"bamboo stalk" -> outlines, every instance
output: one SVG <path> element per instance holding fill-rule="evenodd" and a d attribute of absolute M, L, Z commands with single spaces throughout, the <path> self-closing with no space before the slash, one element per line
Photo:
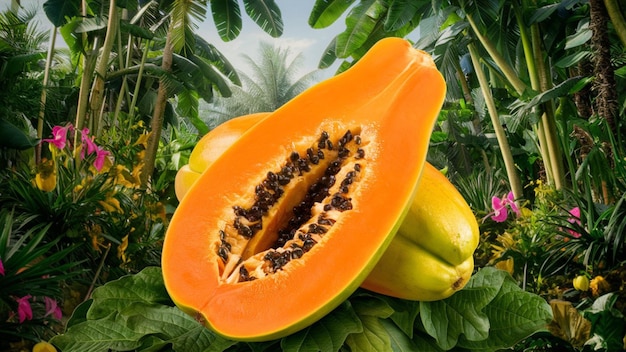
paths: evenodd
<path fill-rule="evenodd" d="M 521 183 L 512 155 L 511 150 L 502 125 L 499 120 L 499 115 L 497 111 L 496 105 L 490 90 L 486 76 L 481 66 L 479 56 L 474 44 L 469 44 L 468 47 L 476 75 L 478 79 L 480 88 L 484 96 L 489 115 L 491 119 L 504 162 L 512 193 L 516 199 L 521 198 L 523 193 L 523 189 Z"/>
<path fill-rule="evenodd" d="M 43 137 L 43 130 L 45 118 L 45 109 L 47 98 L 47 94 L 48 84 L 50 73 L 50 69 L 54 55 L 57 33 L 57 29 L 55 26 L 51 31 L 50 41 L 47 54 L 46 63 L 44 71 L 44 75 L 42 85 L 42 89 L 40 101 L 40 108 L 38 117 L 37 130 L 37 138 L 41 140 Z M 41 152 L 42 144 L 38 143 L 35 149 L 35 162 L 37 166 L 41 160 Z"/>
<path fill-rule="evenodd" d="M 622 43 L 622 45 L 626 47 L 626 21 L 621 10 L 619 5 L 616 0 L 604 0 L 604 3 L 612 23 L 616 32 Z"/>

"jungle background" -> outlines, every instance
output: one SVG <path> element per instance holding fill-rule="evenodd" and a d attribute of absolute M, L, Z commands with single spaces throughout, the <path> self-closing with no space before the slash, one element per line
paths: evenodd
<path fill-rule="evenodd" d="M 241 35 L 243 17 L 248 17 L 271 38 L 283 36 L 283 20 L 279 6 L 272 0 L 108 0 L 47 0 L 42 5 L 53 32 L 39 27 L 33 22 L 36 10 L 14 0 L 11 7 L 0 14 L 0 331 L 0 350 L 18 350 L 63 334 L 73 313 L 87 308 L 95 289 L 160 265 L 160 250 L 169 219 L 179 204 L 174 192 L 174 178 L 200 137 L 230 118 L 255 112 L 274 110 L 321 79 L 318 71 L 301 73 L 302 55 L 262 42 L 257 53 L 245 53 L 248 67 L 234 67 L 215 45 L 196 34 L 197 24 L 211 17 L 219 40 L 230 41 Z M 623 350 L 626 343 L 626 158 L 624 151 L 626 95 L 626 3 L 618 0 L 504 1 L 321 0 L 305 2 L 311 29 L 344 23 L 319 58 L 319 68 L 341 73 L 352 65 L 378 40 L 392 36 L 405 38 L 434 58 L 448 85 L 446 100 L 430 140 L 428 160 L 447 175 L 471 207 L 480 224 L 481 240 L 475 255 L 476 267 L 507 272 L 521 290 L 542 298 L 552 306 L 553 322 L 506 346 L 511 350 Z M 347 335 L 337 346 L 357 351 L 359 344 Z M 270 346 L 230 345 L 223 348 L 261 350 Z M 493 219 L 494 211 L 508 211 L 505 218 Z M 57 47 L 60 35 L 68 47 Z M 432 350 L 445 350 L 439 342 Z M 417 345 L 416 338 L 404 342 Z"/>

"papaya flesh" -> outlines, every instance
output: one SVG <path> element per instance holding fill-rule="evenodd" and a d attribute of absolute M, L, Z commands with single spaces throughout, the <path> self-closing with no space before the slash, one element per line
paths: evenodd
<path fill-rule="evenodd" d="M 378 293 L 409 300 L 432 301 L 446 298 L 464 287 L 473 272 L 473 254 L 478 244 L 479 237 L 478 224 L 470 207 L 453 185 L 443 174 L 429 163 L 425 164 L 416 194 L 398 232 L 378 263 L 363 283 L 362 287 Z M 200 140 L 192 152 L 189 164 L 179 170 L 176 176 L 176 187 L 178 198 L 182 199 L 188 190 L 217 157 L 230 146 L 227 142 L 233 142 L 257 122 L 269 115 L 269 113 L 259 113 L 231 119 L 211 131 Z"/>
<path fill-rule="evenodd" d="M 308 326 L 335 308 L 360 286 L 388 246 L 407 212 L 423 169 L 430 135 L 445 95 L 445 84 L 431 57 L 426 53 L 413 49 L 407 41 L 397 38 L 388 38 L 380 41 L 350 69 L 310 88 L 247 130 L 204 171 L 180 203 L 172 218 L 165 237 L 162 254 L 162 266 L 165 285 L 173 301 L 183 310 L 220 335 L 235 340 L 258 341 L 280 338 Z"/>

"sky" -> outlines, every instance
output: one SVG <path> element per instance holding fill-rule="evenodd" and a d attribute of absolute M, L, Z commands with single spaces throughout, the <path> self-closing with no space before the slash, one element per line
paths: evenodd
<path fill-rule="evenodd" d="M 293 55 L 301 54 L 303 62 L 299 72 L 301 75 L 317 69 L 318 63 L 327 46 L 334 37 L 345 29 L 345 24 L 343 16 L 332 25 L 323 29 L 313 29 L 308 24 L 308 17 L 314 4 L 315 0 L 275 0 L 281 11 L 284 26 L 282 37 L 273 38 L 262 30 L 250 18 L 245 11 L 242 1 L 239 1 L 241 8 L 241 13 L 243 21 L 242 30 L 237 38 L 226 43 L 218 36 L 216 28 L 211 17 L 210 8 L 207 12 L 206 20 L 198 25 L 197 34 L 217 47 L 220 52 L 231 62 L 236 69 L 246 72 L 247 66 L 244 54 L 252 58 L 257 58 L 259 42 L 267 42 L 288 50 Z M 22 0 L 21 3 L 24 8 L 29 9 L 38 8 L 40 13 L 38 19 L 41 29 L 51 25 L 42 10 L 42 6 L 45 0 Z M 322 79 L 333 76 L 338 66 L 339 61 L 332 67 L 319 71 L 318 78 Z M 0 10 L 4 11 L 10 7 L 10 0 L 0 0 Z"/>

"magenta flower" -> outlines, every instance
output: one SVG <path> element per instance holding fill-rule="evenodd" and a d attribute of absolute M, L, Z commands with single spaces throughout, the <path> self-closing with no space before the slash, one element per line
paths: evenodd
<path fill-rule="evenodd" d="M 60 126 L 54 126 L 52 129 L 52 133 L 53 139 L 43 139 L 44 142 L 50 143 L 54 145 L 59 149 L 63 149 L 67 142 L 67 132 L 73 128 L 72 124 L 68 124 L 66 127 Z"/>
<path fill-rule="evenodd" d="M 92 138 L 89 138 L 88 133 L 89 135 L 89 130 L 88 128 L 84 128 L 81 132 L 81 139 L 87 150 L 87 154 L 89 155 L 97 151 L 98 147 L 95 143 Z M 84 149 L 83 151 L 83 159 L 84 157 Z"/>
<path fill-rule="evenodd" d="M 499 222 L 503 222 L 508 218 L 508 213 L 507 206 L 518 216 L 520 215 L 520 211 L 514 201 L 514 196 L 512 192 L 510 192 L 501 198 L 495 197 L 497 196 L 492 197 L 492 206 L 494 210 L 491 217 L 493 221 Z"/>
<path fill-rule="evenodd" d="M 567 219 L 567 221 L 572 224 L 576 224 L 580 226 L 581 225 L 580 216 L 580 209 L 579 207 L 575 207 L 568 212 L 573 216 Z M 573 230 L 569 229 L 568 230 L 568 231 L 572 237 L 577 238 L 581 237 L 581 234 Z"/>
<path fill-rule="evenodd" d="M 22 323 L 26 320 L 31 320 L 33 317 L 32 309 L 29 300 L 33 296 L 29 295 L 28 295 L 21 298 L 17 299 L 16 300 L 18 304 L 18 310 L 19 322 Z"/>
<path fill-rule="evenodd" d="M 105 159 L 110 153 L 110 152 L 100 147 L 97 147 L 96 154 L 96 158 L 94 161 L 94 167 L 95 167 L 97 171 L 101 171 L 102 168 L 104 164 Z"/>
<path fill-rule="evenodd" d="M 0 275 L 5 276 L 5 271 L 3 263 L 1 259 L 0 260 Z"/>
<path fill-rule="evenodd" d="M 58 305 L 57 301 L 49 297 L 44 297 L 46 313 L 45 313 L 44 317 L 51 315 L 52 315 L 54 319 L 59 320 L 61 320 L 62 316 L 62 313 L 60 308 Z"/>

